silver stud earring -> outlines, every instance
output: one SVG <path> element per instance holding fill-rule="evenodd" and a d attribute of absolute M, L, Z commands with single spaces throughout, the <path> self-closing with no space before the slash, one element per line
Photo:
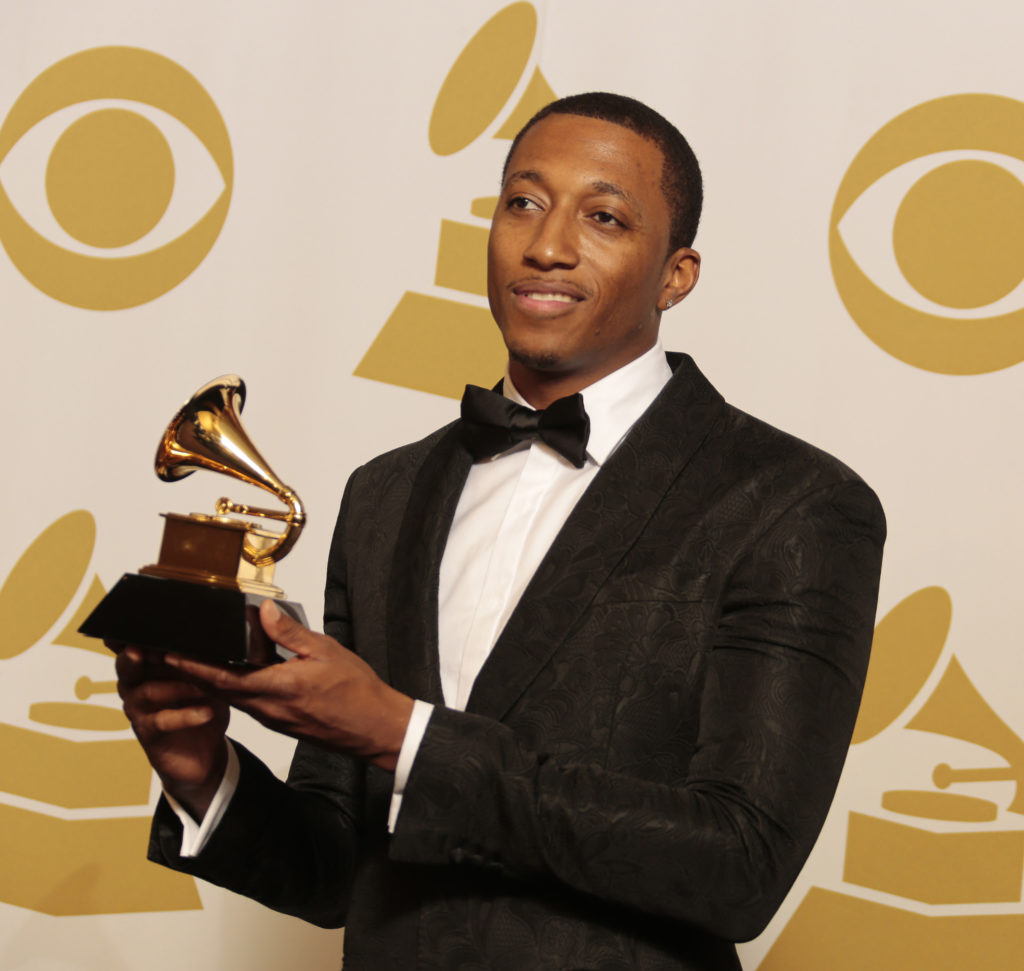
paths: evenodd
<path fill-rule="evenodd" d="M 666 301 L 665 308 L 667 310 L 671 308 L 674 302 L 670 299 Z"/>

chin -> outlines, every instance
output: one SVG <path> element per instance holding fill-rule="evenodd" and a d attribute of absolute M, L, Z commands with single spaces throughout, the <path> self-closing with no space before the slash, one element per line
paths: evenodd
<path fill-rule="evenodd" d="M 507 347 L 509 359 L 526 368 L 537 371 L 560 371 L 563 366 L 563 358 L 556 351 L 548 349 L 523 347 L 510 344 Z"/>

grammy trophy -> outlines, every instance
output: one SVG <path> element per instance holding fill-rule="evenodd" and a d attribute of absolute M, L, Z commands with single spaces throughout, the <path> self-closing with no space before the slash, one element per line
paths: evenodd
<path fill-rule="evenodd" d="M 291 654 L 267 639 L 257 615 L 260 602 L 270 596 L 287 613 L 305 624 L 302 606 L 285 600 L 284 592 L 272 583 L 274 564 L 290 551 L 305 525 L 306 515 L 298 495 L 278 478 L 247 436 L 238 418 L 247 394 L 243 380 L 235 375 L 224 375 L 202 386 L 172 419 L 158 447 L 155 464 L 157 477 L 170 483 L 203 468 L 270 491 L 288 507 L 277 511 L 219 498 L 215 515 L 166 513 L 163 538 L 157 563 L 123 576 L 78 629 L 81 633 L 113 642 L 187 654 L 216 664 L 267 665 Z M 231 514 L 284 523 L 282 531 L 267 529 L 249 520 L 234 518 Z"/>

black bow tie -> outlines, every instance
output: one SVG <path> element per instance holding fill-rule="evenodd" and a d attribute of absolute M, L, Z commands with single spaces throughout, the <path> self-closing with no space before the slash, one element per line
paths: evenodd
<path fill-rule="evenodd" d="M 577 468 L 583 468 L 591 423 L 584 409 L 582 395 L 578 393 L 555 401 L 547 409 L 535 411 L 517 404 L 499 393 L 468 384 L 462 399 L 461 412 L 465 442 L 474 459 L 486 458 L 501 453 L 521 442 L 538 438 L 563 456 Z"/>

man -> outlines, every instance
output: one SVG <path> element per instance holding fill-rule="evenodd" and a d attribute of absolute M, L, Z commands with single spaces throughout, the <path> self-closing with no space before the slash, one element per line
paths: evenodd
<path fill-rule="evenodd" d="M 700 173 L 683 137 L 650 108 L 616 95 L 590 94 L 556 101 L 529 122 L 510 150 L 489 246 L 489 301 L 510 353 L 504 395 L 545 413 L 541 418 L 485 391 L 467 392 L 461 421 L 357 469 L 346 489 L 328 565 L 324 636 L 311 633 L 263 604 L 263 626 L 299 657 L 263 671 L 239 674 L 170 655 L 164 664 L 130 647 L 117 660 L 126 710 L 177 811 L 157 810 L 151 856 L 328 927 L 346 924 L 345 971 L 424 968 L 738 969 L 733 942 L 759 934 L 795 879 L 827 813 L 855 721 L 871 637 L 884 525 L 874 494 L 840 462 L 726 405 L 689 359 L 674 357 L 672 374 L 658 343 L 659 316 L 695 286 L 700 259 L 691 246 L 700 207 Z M 286 786 L 247 752 L 224 744 L 229 702 L 300 741 Z"/>

